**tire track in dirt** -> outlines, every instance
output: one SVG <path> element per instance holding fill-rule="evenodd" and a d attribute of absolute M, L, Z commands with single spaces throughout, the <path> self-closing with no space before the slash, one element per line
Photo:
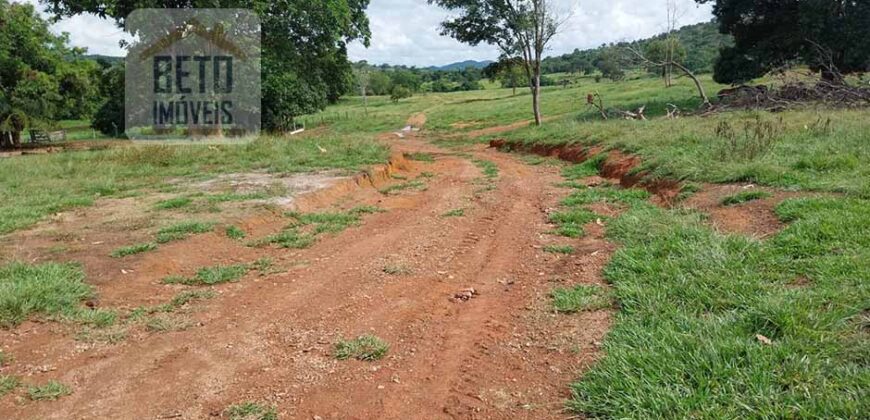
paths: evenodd
<path fill-rule="evenodd" d="M 576 258 L 544 254 L 539 247 L 546 242 L 546 213 L 567 192 L 553 185 L 560 180 L 556 168 L 526 166 L 507 155 L 479 148 L 470 151 L 474 157 L 494 161 L 501 171 L 494 190 L 475 195 L 480 172 L 471 162 L 413 138 L 393 143 L 401 152 L 429 152 L 438 158 L 421 169 L 435 173 L 426 191 L 383 197 L 367 192 L 352 197 L 351 203 L 378 204 L 388 212 L 367 216 L 362 226 L 322 240 L 306 250 L 273 250 L 284 261 L 297 262 L 287 272 L 219 287 L 220 296 L 203 305 L 203 311 L 194 314 L 196 326 L 188 330 L 147 336 L 140 340 L 86 351 L 70 350 L 51 362 L 57 370 L 51 375 L 73 385 L 75 393 L 56 402 L 12 404 L 0 401 L 0 418 L 206 418 L 217 416 L 228 405 L 247 400 L 274 403 L 285 418 L 562 418 L 568 383 L 598 355 L 597 345 L 610 323 L 606 310 L 566 316 L 551 313 L 548 292 L 557 283 L 601 282 L 598 272 L 612 249 L 599 238 L 585 238 L 584 252 Z M 331 357 L 332 344 L 339 338 L 371 332 L 392 345 L 387 357 L 377 362 L 337 361 Z M 474 287 L 480 294 L 467 302 L 453 302 L 452 294 L 466 287 Z M 388 276 L 383 269 L 386 263 L 404 264 L 411 272 Z M 455 208 L 466 208 L 465 217 L 444 218 L 440 215 Z M 46 338 L 42 345 L 70 344 L 70 339 Z"/>

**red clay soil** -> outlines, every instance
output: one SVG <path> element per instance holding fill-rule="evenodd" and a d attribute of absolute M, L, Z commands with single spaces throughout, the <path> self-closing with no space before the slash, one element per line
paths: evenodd
<path fill-rule="evenodd" d="M 646 179 L 644 172 L 635 169 L 642 163 L 640 157 L 610 150 L 599 171 L 602 177 L 614 180 L 624 187 L 638 187 L 646 189 L 652 193 L 657 204 L 668 206 L 678 205 L 703 211 L 709 214 L 712 226 L 724 232 L 744 234 L 758 238 L 765 238 L 779 231 L 783 226 L 774 212 L 775 207 L 784 199 L 799 196 L 806 196 L 806 193 L 787 192 L 753 185 L 723 184 L 700 184 L 700 190 L 681 203 L 676 201 L 682 186 L 678 181 L 663 179 Z M 602 148 L 597 146 L 525 144 L 521 142 L 498 139 L 490 141 L 490 147 L 501 150 L 522 152 L 557 158 L 570 162 L 580 163 L 601 152 Z M 750 188 L 766 191 L 771 197 L 731 206 L 725 206 L 721 203 L 724 198 Z"/>
<path fill-rule="evenodd" d="M 611 322 L 609 311 L 555 314 L 548 295 L 554 286 L 602 282 L 600 272 L 614 248 L 601 238 L 604 229 L 593 223 L 588 237 L 576 242 L 574 256 L 543 253 L 543 247 L 557 239 L 548 235 L 547 215 L 569 191 L 555 186 L 561 179 L 555 167 L 523 165 L 511 156 L 480 148 L 470 151 L 474 157 L 494 161 L 501 171 L 492 191 L 480 192 L 481 171 L 469 161 L 412 138 L 393 142 L 397 151 L 434 153 L 437 161 L 398 168 L 409 180 L 424 171 L 432 173 L 427 190 L 384 195 L 364 182 L 299 202 L 306 211 L 374 204 L 388 211 L 365 216 L 363 223 L 302 250 L 249 248 L 218 233 L 200 235 L 139 255 L 114 260 L 106 255 L 113 247 L 143 238 L 91 222 L 92 230 L 56 233 L 77 246 L 67 258 L 82 261 L 89 280 L 100 291 L 97 306 L 123 308 L 164 303 L 187 286 L 163 285 L 159 280 L 169 274 L 191 275 L 197 267 L 272 258 L 279 272 L 262 276 L 252 272 L 238 282 L 213 287 L 218 295 L 183 312 L 192 326 L 181 331 L 159 332 L 136 330 L 118 344 L 94 344 L 75 340 L 77 326 L 31 320 L 11 330 L 0 330 L 0 345 L 15 360 L 1 372 L 20 376 L 29 385 L 56 379 L 72 387 L 73 393 L 56 401 L 28 401 L 22 388 L 0 399 L 0 418 L 67 419 L 216 418 L 230 405 L 249 400 L 276 405 L 282 418 L 392 419 L 473 418 L 535 419 L 571 417 L 564 409 L 570 384 L 599 356 L 599 343 Z M 371 333 L 391 344 L 386 358 L 376 362 L 338 361 L 331 355 L 336 340 Z M 235 221 L 255 238 L 279 231 L 287 222 L 281 215 L 266 212 Z M 468 301 L 456 302 L 453 294 L 470 286 L 479 293 Z M 16 255 L 29 255 L 28 243 L 17 243 Z M 444 212 L 464 208 L 464 217 L 443 217 Z M 386 274 L 386 265 L 404 267 L 400 274 Z M 92 211 L 90 221 L 109 216 Z M 30 259 L 45 260 L 45 252 Z"/>
<path fill-rule="evenodd" d="M 646 178 L 646 173 L 636 170 L 641 163 L 640 157 L 626 154 L 616 150 L 611 150 L 604 161 L 600 172 L 603 177 L 617 180 L 622 187 L 641 187 L 653 193 L 662 204 L 671 204 L 681 190 L 679 182 L 662 179 L 652 180 Z M 602 152 L 601 146 L 586 147 L 578 145 L 570 145 L 558 144 L 554 145 L 536 144 L 531 145 L 516 141 L 507 141 L 503 139 L 490 140 L 490 147 L 501 150 L 518 151 L 556 158 L 575 163 L 580 163 Z"/>
<path fill-rule="evenodd" d="M 681 205 L 703 211 L 709 214 L 712 225 L 721 231 L 744 234 L 757 238 L 766 238 L 782 230 L 783 224 L 776 215 L 774 211 L 777 205 L 785 199 L 795 197 L 808 195 L 803 193 L 779 191 L 771 188 L 761 187 L 749 184 L 744 185 L 726 184 L 705 184 L 702 189 L 685 200 Z M 763 191 L 770 193 L 769 197 L 734 205 L 726 206 L 722 204 L 722 199 L 746 190 Z"/>

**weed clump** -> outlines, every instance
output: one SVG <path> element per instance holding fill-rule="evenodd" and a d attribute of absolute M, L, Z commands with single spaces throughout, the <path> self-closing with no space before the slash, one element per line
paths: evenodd
<path fill-rule="evenodd" d="M 362 335 L 355 339 L 349 340 L 340 340 L 335 345 L 335 350 L 334 354 L 337 359 L 342 360 L 353 358 L 363 361 L 371 361 L 381 359 L 388 351 L 389 347 L 387 343 L 381 339 L 373 335 Z"/>
<path fill-rule="evenodd" d="M 724 198 L 720 203 L 725 206 L 730 206 L 761 199 L 767 198 L 771 196 L 771 194 L 763 191 L 743 191 L 738 193 Z"/>
<path fill-rule="evenodd" d="M 56 400 L 64 396 L 71 394 L 72 390 L 66 385 L 57 381 L 52 380 L 41 386 L 32 386 L 28 388 L 28 397 L 32 400 L 36 401 L 43 400 Z"/>
<path fill-rule="evenodd" d="M 611 300 L 606 290 L 600 286 L 596 285 L 578 285 L 571 288 L 556 288 L 552 293 L 554 307 L 558 312 L 569 313 L 584 311 L 592 311 L 606 308 L 611 306 Z"/>

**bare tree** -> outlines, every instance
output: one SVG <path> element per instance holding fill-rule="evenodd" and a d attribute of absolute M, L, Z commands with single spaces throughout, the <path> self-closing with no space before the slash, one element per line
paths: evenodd
<path fill-rule="evenodd" d="M 676 60 L 669 60 L 655 61 L 648 58 L 639 50 L 631 46 L 627 46 L 626 49 L 641 61 L 642 64 L 653 66 L 671 66 L 679 70 L 693 80 L 704 107 L 708 108 L 712 106 L 702 84 L 695 74 L 690 70 Z"/>
<path fill-rule="evenodd" d="M 541 63 L 545 49 L 567 18 L 559 16 L 555 9 L 553 0 L 428 0 L 451 11 L 459 12 L 459 16 L 448 20 L 442 23 L 443 34 L 451 36 L 459 41 L 474 45 L 485 43 L 497 46 L 501 51 L 503 58 L 521 58 L 531 92 L 534 116 L 536 125 L 542 125 L 542 116 L 540 106 Z"/>

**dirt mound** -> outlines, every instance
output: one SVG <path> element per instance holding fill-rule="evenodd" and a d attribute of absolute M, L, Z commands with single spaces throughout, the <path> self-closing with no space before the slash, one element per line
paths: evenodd
<path fill-rule="evenodd" d="M 607 156 L 601 165 L 601 175 L 606 178 L 617 180 L 622 187 L 641 187 L 651 192 L 664 204 L 671 204 L 679 193 L 681 186 L 679 182 L 670 180 L 654 179 L 649 178 L 646 172 L 637 170 L 642 162 L 639 157 L 625 154 L 615 150 L 604 152 L 601 146 L 586 147 L 579 145 L 570 145 L 526 144 L 521 142 L 498 139 L 490 141 L 490 147 L 510 151 L 520 151 L 548 157 L 552 157 L 574 163 L 581 163 L 601 153 L 607 153 Z"/>

